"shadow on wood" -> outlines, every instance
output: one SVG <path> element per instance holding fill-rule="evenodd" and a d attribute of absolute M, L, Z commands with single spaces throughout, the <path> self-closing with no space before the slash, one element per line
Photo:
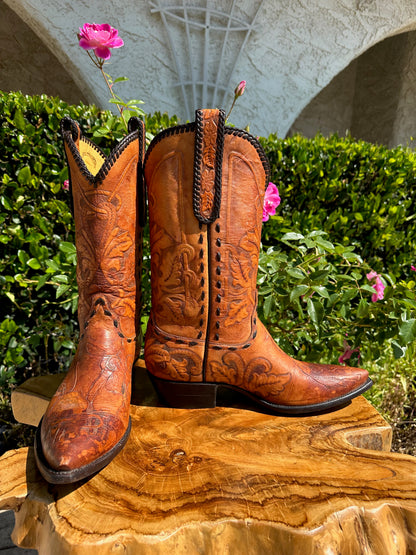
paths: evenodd
<path fill-rule="evenodd" d="M 416 458 L 390 453 L 391 429 L 372 406 L 362 396 L 340 411 L 309 417 L 278 417 L 240 406 L 185 410 L 160 407 L 142 366 L 136 370 L 136 404 L 131 407 L 132 431 L 126 447 L 105 469 L 84 483 L 67 486 L 49 486 L 36 470 L 32 448 L 8 452 L 0 460 L 0 508 L 12 508 L 17 512 L 13 539 L 19 546 L 37 548 L 41 554 L 103 554 L 117 553 L 182 554 L 272 553 L 278 555 L 334 553 L 391 555 L 416 552 Z M 25 418 L 26 423 L 37 424 L 42 403 L 58 384 L 41 385 L 36 381 L 26 382 L 14 395 L 13 408 L 17 418 Z"/>

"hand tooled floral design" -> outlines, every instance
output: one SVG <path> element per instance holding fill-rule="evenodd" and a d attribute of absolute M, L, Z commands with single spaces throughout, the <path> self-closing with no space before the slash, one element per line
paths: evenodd
<path fill-rule="evenodd" d="M 346 372 L 341 374 L 339 372 L 339 366 L 331 365 L 322 365 L 315 363 L 304 363 L 294 360 L 293 363 L 296 367 L 296 372 L 300 373 L 307 377 L 311 390 L 317 386 L 322 389 L 325 389 L 330 391 L 335 389 L 349 391 L 355 382 L 355 376 Z"/>
<path fill-rule="evenodd" d="M 256 242 L 256 232 L 253 228 L 246 233 L 237 247 L 231 246 L 227 246 L 224 250 L 226 262 L 231 282 L 230 293 L 228 308 L 224 322 L 224 326 L 228 327 L 240 322 L 251 315 L 256 305 L 256 298 L 255 294 L 256 288 L 257 266 L 259 248 Z"/>
<path fill-rule="evenodd" d="M 214 382 L 227 383 L 247 390 L 267 400 L 275 400 L 278 396 L 285 388 L 291 379 L 290 373 L 283 373 L 279 374 L 273 373 L 271 361 L 262 357 L 255 357 L 246 362 L 241 355 L 236 352 L 227 352 L 221 356 L 221 362 L 215 360 L 210 362 L 209 370 L 209 374 Z"/>
<path fill-rule="evenodd" d="M 134 244 L 133 239 L 128 231 L 123 229 L 116 225 L 117 217 L 117 208 L 109 199 L 109 193 L 104 191 L 99 193 L 93 190 L 87 192 L 81 202 L 79 229 L 81 234 L 79 263 L 81 283 L 85 285 L 96 277 L 96 273 L 99 269 L 104 275 L 105 280 L 112 284 L 125 283 L 126 273 L 131 270 L 126 256 L 131 250 Z"/>
<path fill-rule="evenodd" d="M 146 359 L 148 362 L 149 370 L 155 375 L 167 379 L 182 381 L 191 381 L 193 377 L 199 377 L 201 373 L 202 363 L 201 359 L 192 349 L 182 348 L 174 348 L 167 345 L 162 345 L 154 343 L 146 345 Z"/>
<path fill-rule="evenodd" d="M 119 214 L 122 203 L 119 196 L 107 190 L 87 189 L 78 184 L 74 201 L 78 204 L 76 212 L 77 216 L 76 224 L 77 228 L 77 278 L 80 291 L 79 309 L 80 323 L 82 327 L 89 310 L 91 298 L 98 290 L 111 286 L 113 293 L 107 300 L 113 310 L 120 316 L 132 316 L 135 312 L 135 294 L 134 241 L 129 231 L 120 226 L 121 220 Z"/>
<path fill-rule="evenodd" d="M 244 300 L 239 300 L 233 301 L 229 304 L 229 308 L 227 313 L 227 317 L 224 322 L 225 327 L 231 326 L 235 323 L 238 323 L 242 321 L 250 315 L 248 310 L 249 306 L 249 299 Z"/>
<path fill-rule="evenodd" d="M 214 360 L 209 362 L 209 372 L 212 377 L 214 381 L 225 383 L 231 383 L 237 386 L 241 385 L 239 375 L 239 362 L 237 359 L 237 365 L 233 365 L 231 360 L 227 361 L 231 364 L 226 365 L 223 360 L 221 362 Z"/>
<path fill-rule="evenodd" d="M 158 318 L 177 324 L 195 325 L 199 319 L 200 305 L 200 280 L 195 270 L 199 266 L 196 252 L 194 248 L 185 242 L 179 243 L 170 236 L 158 224 L 153 224 L 151 228 L 152 246 L 152 274 L 159 278 L 154 280 L 153 309 Z"/>
<path fill-rule="evenodd" d="M 291 375 L 288 371 L 287 373 L 275 374 L 272 371 L 272 365 L 270 361 L 262 357 L 258 357 L 249 361 L 244 375 L 245 387 L 250 391 L 257 394 L 267 400 L 275 400 L 281 392 L 283 392 L 287 385 L 291 380 Z"/>
<path fill-rule="evenodd" d="M 210 112 L 204 113 L 203 134 L 202 163 L 201 173 L 200 194 L 200 210 L 202 215 L 207 218 L 210 216 L 214 202 L 215 172 L 216 146 L 218 128 L 216 123 L 212 118 Z"/>
<path fill-rule="evenodd" d="M 126 271 L 126 253 L 133 247 L 133 240 L 130 234 L 126 231 L 118 227 L 116 227 L 111 230 L 106 243 L 102 257 L 100 261 L 100 265 L 103 272 L 108 273 L 107 278 L 110 282 L 119 282 L 124 281 L 124 275 Z"/>
<path fill-rule="evenodd" d="M 214 168 L 215 164 L 216 150 L 215 146 L 208 146 L 204 151 L 202 158 L 203 164 L 204 164 L 210 168 Z"/>

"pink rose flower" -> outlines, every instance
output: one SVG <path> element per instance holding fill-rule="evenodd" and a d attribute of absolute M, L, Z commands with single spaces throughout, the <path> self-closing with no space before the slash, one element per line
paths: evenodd
<path fill-rule="evenodd" d="M 412 265 L 411 268 L 411 270 L 416 272 L 416 267 Z"/>
<path fill-rule="evenodd" d="M 235 94 L 235 98 L 237 98 L 243 94 L 245 90 L 246 85 L 246 81 L 244 80 L 242 80 L 237 86 L 235 89 L 234 94 Z"/>
<path fill-rule="evenodd" d="M 382 300 L 384 297 L 384 293 L 385 285 L 382 283 L 380 275 L 375 272 L 376 271 L 371 271 L 366 275 L 367 279 L 371 282 L 372 286 L 375 290 L 375 292 L 372 296 L 371 298 L 372 302 L 376 302 L 378 300 Z"/>
<path fill-rule="evenodd" d="M 68 191 L 69 189 L 69 180 L 64 180 L 62 187 L 63 190 Z"/>
<path fill-rule="evenodd" d="M 107 61 L 111 56 L 110 48 L 118 48 L 124 45 L 123 40 L 118 35 L 118 30 L 112 27 L 108 24 L 93 24 L 85 23 L 78 34 L 79 46 L 86 50 L 93 50 L 97 57 Z"/>
<path fill-rule="evenodd" d="M 358 358 L 360 358 L 360 353 L 359 355 L 360 350 L 359 347 L 352 349 L 345 339 L 343 340 L 344 352 L 340 356 L 338 360 L 339 364 L 343 364 L 346 360 L 350 359 L 353 353 L 356 352 L 358 353 Z"/>
<path fill-rule="evenodd" d="M 270 182 L 269 183 L 265 193 L 263 208 L 263 215 L 262 220 L 263 222 L 268 221 L 269 217 L 276 213 L 276 209 L 280 204 L 281 200 L 277 186 L 274 183 Z"/>

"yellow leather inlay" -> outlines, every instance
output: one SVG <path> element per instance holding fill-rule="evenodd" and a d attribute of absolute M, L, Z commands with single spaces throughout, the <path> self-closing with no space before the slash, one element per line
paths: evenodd
<path fill-rule="evenodd" d="M 81 139 L 79 142 L 79 151 L 82 158 L 87 167 L 91 174 L 95 176 L 98 172 L 104 162 L 105 158 L 95 149 L 87 142 Z"/>

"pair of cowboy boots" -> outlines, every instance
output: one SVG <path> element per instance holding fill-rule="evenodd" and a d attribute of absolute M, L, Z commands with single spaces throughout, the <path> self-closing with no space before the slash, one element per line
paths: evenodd
<path fill-rule="evenodd" d="M 147 369 L 158 394 L 172 407 L 191 408 L 215 407 L 218 387 L 226 387 L 238 391 L 271 411 L 287 414 L 308 414 L 340 407 L 369 388 L 372 383 L 366 371 L 362 369 L 295 361 L 278 347 L 257 317 L 256 281 L 260 244 L 265 185 L 269 179 L 269 165 L 261 146 L 255 138 L 243 131 L 225 126 L 224 112 L 219 110 L 196 110 L 196 121 L 162 131 L 151 143 L 144 158 L 144 130 L 142 122 L 136 118 L 129 121 L 129 133 L 108 158 L 92 143 L 81 135 L 78 125 L 69 119 L 63 119 L 62 131 L 71 180 L 75 219 L 78 266 L 80 340 L 76 355 L 65 379 L 53 398 L 37 431 L 35 451 L 38 465 L 44 477 L 51 483 L 70 483 L 89 476 L 102 468 L 123 448 L 130 430 L 129 410 L 132 366 L 137 355 L 135 338 L 139 334 L 141 251 L 144 210 L 143 176 L 147 187 L 150 232 L 152 307 L 146 334 L 144 354 Z"/>

